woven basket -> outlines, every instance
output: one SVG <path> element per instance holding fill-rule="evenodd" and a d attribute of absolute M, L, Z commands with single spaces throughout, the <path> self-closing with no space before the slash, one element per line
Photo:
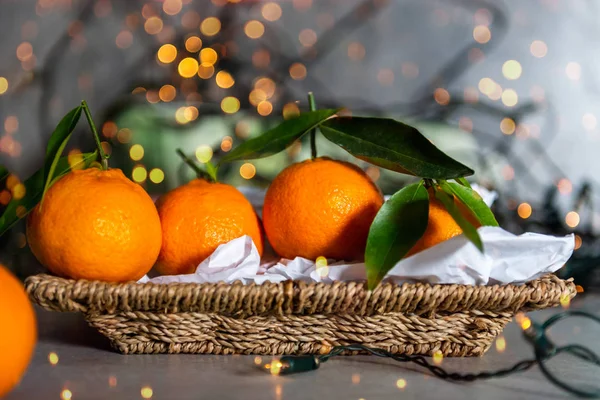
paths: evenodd
<path fill-rule="evenodd" d="M 161 353 L 257 354 L 264 355 L 287 354 L 315 354 L 329 351 L 332 346 L 359 343 L 397 353 L 430 355 L 439 350 L 446 356 L 479 356 L 485 353 L 516 312 L 555 307 L 565 295 L 571 299 L 576 293 L 575 283 L 549 275 L 520 286 L 513 285 L 493 286 L 402 284 L 385 283 L 370 293 L 363 283 L 341 282 L 330 284 L 290 281 L 258 285 L 228 284 L 116 284 L 94 281 L 76 281 L 45 275 L 36 275 L 27 279 L 26 288 L 33 301 L 49 310 L 83 313 L 88 323 L 109 338 L 114 348 L 124 354 Z"/>

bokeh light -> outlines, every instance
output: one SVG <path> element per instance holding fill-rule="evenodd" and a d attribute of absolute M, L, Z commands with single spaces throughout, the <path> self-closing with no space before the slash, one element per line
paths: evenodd
<path fill-rule="evenodd" d="M 161 32 L 163 28 L 163 22 L 159 17 L 153 16 L 146 20 L 144 24 L 144 28 L 147 33 L 151 35 L 155 35 Z"/>
<path fill-rule="evenodd" d="M 396 382 L 396 384 L 397 388 L 402 390 L 406 388 L 407 384 L 406 380 L 404 379 L 398 379 Z"/>
<path fill-rule="evenodd" d="M 257 39 L 261 37 L 264 33 L 265 31 L 264 25 L 259 21 L 255 20 L 251 20 L 246 23 L 244 27 L 244 31 L 246 35 L 247 36 L 252 39 Z"/>
<path fill-rule="evenodd" d="M 147 171 L 145 167 L 141 166 L 135 166 L 132 172 L 132 178 L 134 182 L 138 183 L 142 183 L 146 181 L 147 177 Z"/>
<path fill-rule="evenodd" d="M 196 75 L 198 71 L 199 67 L 198 61 L 191 57 L 187 57 L 180 61 L 178 67 L 178 71 L 181 76 L 185 78 L 190 78 Z"/>
<path fill-rule="evenodd" d="M 264 19 L 272 22 L 277 20 L 281 18 L 282 14 L 282 10 L 278 3 L 272 2 L 268 2 L 263 5 L 261 12 Z"/>
<path fill-rule="evenodd" d="M 285 104 L 282 111 L 283 117 L 285 120 L 296 117 L 300 115 L 300 110 L 297 104 L 295 103 L 289 103 Z"/>
<path fill-rule="evenodd" d="M 236 113 L 239 110 L 240 106 L 240 102 L 237 98 L 232 96 L 229 96 L 224 98 L 221 102 L 221 108 L 223 112 L 230 114 Z"/>
<path fill-rule="evenodd" d="M 247 162 L 242 165 L 239 172 L 241 177 L 248 180 L 253 178 L 256 174 L 256 170 L 255 166 L 251 163 Z"/>
<path fill-rule="evenodd" d="M 442 88 L 436 88 L 434 92 L 434 98 L 437 103 L 441 105 L 448 105 L 450 101 L 450 95 L 448 91 Z"/>
<path fill-rule="evenodd" d="M 365 47 L 360 43 L 358 42 L 353 42 L 348 45 L 347 52 L 348 57 L 352 60 L 357 61 L 361 60 L 365 57 L 366 53 Z"/>
<path fill-rule="evenodd" d="M 270 115 L 273 110 L 273 106 L 272 103 L 267 100 L 265 100 L 260 102 L 257 106 L 257 112 L 262 116 L 266 116 Z"/>
<path fill-rule="evenodd" d="M 311 29 L 304 29 L 300 32 L 299 36 L 299 40 L 301 44 L 305 47 L 309 47 L 314 45 L 316 43 L 317 39 L 317 35 L 315 31 Z"/>
<path fill-rule="evenodd" d="M 548 51 L 548 48 L 545 42 L 540 40 L 535 40 L 531 43 L 530 47 L 530 51 L 533 56 L 537 58 L 542 58 L 546 56 Z"/>
<path fill-rule="evenodd" d="M 221 23 L 219 19 L 215 17 L 209 17 L 205 19 L 201 22 L 200 28 L 200 32 L 201 30 L 202 34 L 209 37 L 218 34 L 221 29 Z"/>
<path fill-rule="evenodd" d="M 61 400 L 71 400 L 72 398 L 72 392 L 68 389 L 63 389 L 61 392 Z"/>
<path fill-rule="evenodd" d="M 307 70 L 303 63 L 295 63 L 290 66 L 289 71 L 291 77 L 295 80 L 302 80 L 306 78 Z"/>
<path fill-rule="evenodd" d="M 520 63 L 518 61 L 514 60 L 508 60 L 503 64 L 502 69 L 503 75 L 504 75 L 506 79 L 513 80 L 517 79 L 521 76 L 522 72 L 522 67 Z"/>
<path fill-rule="evenodd" d="M 473 37 L 475 41 L 481 44 L 484 44 L 490 41 L 491 37 L 491 32 L 489 28 L 487 26 L 483 25 L 478 25 L 474 28 L 473 33 Z"/>
<path fill-rule="evenodd" d="M 201 64 L 208 64 L 212 65 L 216 63 L 218 58 L 217 52 L 214 49 L 210 48 L 205 48 L 200 51 L 200 55 L 199 57 Z"/>
<path fill-rule="evenodd" d="M 595 115 L 591 113 L 587 113 L 583 115 L 582 120 L 582 124 L 585 129 L 589 131 L 593 131 L 597 126 L 597 119 Z"/>
<path fill-rule="evenodd" d="M 2 95 L 7 92 L 9 85 L 9 84 L 8 80 L 4 77 L 1 77 L 0 75 L 0 95 Z"/>
<path fill-rule="evenodd" d="M 505 351 L 506 347 L 506 341 L 504 337 L 505 336 L 500 335 L 496 340 L 495 344 L 497 352 L 501 353 Z"/>
<path fill-rule="evenodd" d="M 571 211 L 567 213 L 565 218 L 565 222 L 570 228 L 574 228 L 578 226 L 580 222 L 580 217 L 578 213 L 574 211 Z"/>
<path fill-rule="evenodd" d="M 50 352 L 48 355 L 48 360 L 50 364 L 54 366 L 54 365 L 58 364 L 59 360 L 58 354 L 54 352 Z"/>
<path fill-rule="evenodd" d="M 231 136 L 226 136 L 222 139 L 221 143 L 221 147 L 220 145 L 222 151 L 227 152 L 231 150 L 233 146 L 233 140 Z"/>
<path fill-rule="evenodd" d="M 507 89 L 502 92 L 502 96 L 501 96 L 503 104 L 508 107 L 512 107 L 516 105 L 518 102 L 518 96 L 515 90 L 511 89 Z"/>
<path fill-rule="evenodd" d="M 182 5 L 182 0 L 165 0 L 163 4 L 163 11 L 167 14 L 173 16 L 173 15 L 177 15 L 182 9 L 183 3 Z"/>
<path fill-rule="evenodd" d="M 166 64 L 171 63 L 176 59 L 177 55 L 177 49 L 174 45 L 170 44 L 163 44 L 159 49 L 157 55 L 159 61 Z"/>
<path fill-rule="evenodd" d="M 195 36 L 192 36 L 185 40 L 185 47 L 188 52 L 193 53 L 200 51 L 200 50 L 202 46 L 202 41 L 199 37 Z"/>
<path fill-rule="evenodd" d="M 522 203 L 518 205 L 517 211 L 518 215 L 523 219 L 525 219 L 529 218 L 532 214 L 532 207 L 527 203 Z"/>
<path fill-rule="evenodd" d="M 160 88 L 159 93 L 159 97 L 161 101 L 165 102 L 169 102 L 175 99 L 176 95 L 176 90 L 174 86 L 170 85 L 165 85 Z"/>
<path fill-rule="evenodd" d="M 513 119 L 509 118 L 503 118 L 500 124 L 500 129 L 502 133 L 506 135 L 510 135 L 514 133 L 516 128 L 516 125 Z"/>
<path fill-rule="evenodd" d="M 130 47 L 133 43 L 133 37 L 132 33 L 128 30 L 122 30 L 117 36 L 115 42 L 117 46 L 121 49 L 125 49 Z"/>
<path fill-rule="evenodd" d="M 226 71 L 219 71 L 216 76 L 216 82 L 218 86 L 225 89 L 230 88 L 234 85 L 235 81 L 231 75 Z"/>
<path fill-rule="evenodd" d="M 130 149 L 130 158 L 134 161 L 139 161 L 143 159 L 145 152 L 143 146 L 139 144 L 134 144 Z"/>
<path fill-rule="evenodd" d="M 153 391 L 151 387 L 149 386 L 145 386 L 144 388 L 143 386 L 140 392 L 143 399 L 148 399 L 152 398 L 153 394 Z"/>
<path fill-rule="evenodd" d="M 198 76 L 203 79 L 210 79 L 214 74 L 215 69 L 213 64 L 207 63 L 203 63 L 199 66 L 198 71 Z"/>

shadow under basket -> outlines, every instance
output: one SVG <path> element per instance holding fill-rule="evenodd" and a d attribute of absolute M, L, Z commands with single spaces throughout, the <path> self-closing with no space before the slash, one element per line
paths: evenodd
<path fill-rule="evenodd" d="M 196 284 L 184 283 L 165 284 L 109 283 L 96 281 L 70 280 L 42 274 L 26 279 L 26 288 L 32 300 L 49 311 L 82 312 L 89 324 L 109 339 L 116 350 L 125 354 L 183 353 L 210 354 L 248 354 L 265 355 L 326 353 L 334 346 L 360 343 L 400 354 L 417 354 L 430 355 L 439 350 L 446 356 L 481 356 L 488 350 L 494 340 L 517 312 L 543 309 L 559 305 L 562 297 L 575 297 L 576 289 L 573 282 L 548 275 L 523 285 L 499 285 L 491 286 L 408 284 L 384 283 L 370 293 L 363 282 L 309 283 L 298 281 L 244 285 L 238 282 L 233 284 L 217 283 Z"/>

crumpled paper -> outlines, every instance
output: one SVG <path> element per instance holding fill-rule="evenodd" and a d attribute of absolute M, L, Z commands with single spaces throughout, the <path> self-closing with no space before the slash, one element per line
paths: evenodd
<path fill-rule="evenodd" d="M 556 237 L 532 233 L 516 236 L 498 227 L 480 227 L 479 232 L 486 250 L 484 255 L 462 235 L 453 238 L 434 247 L 402 260 L 388 272 L 385 279 L 398 283 L 419 281 L 434 284 L 462 284 L 475 285 L 498 284 L 521 284 L 557 270 L 570 258 L 574 247 L 574 236 Z M 277 262 L 262 263 L 256 247 L 249 236 L 243 236 L 221 246 L 207 259 L 200 264 L 194 274 L 171 276 L 162 276 L 151 279 L 144 277 L 139 283 L 152 282 L 162 284 L 174 282 L 192 282 L 196 283 L 221 282 L 231 283 L 238 280 L 244 283 L 280 282 L 290 279 L 310 282 L 357 281 L 366 280 L 365 264 L 329 260 L 327 267 L 317 267 L 314 261 L 299 257 L 292 260 L 283 259 Z"/>
<path fill-rule="evenodd" d="M 424 282 L 434 284 L 464 284 L 471 285 L 504 284 L 521 284 L 557 270 L 565 264 L 574 251 L 574 236 L 556 237 L 533 233 L 528 233 L 518 236 L 497 227 L 480 227 L 478 231 L 484 244 L 485 254 L 481 252 L 462 235 L 453 238 L 401 261 L 390 270 L 384 279 L 397 283 L 410 282 Z M 366 280 L 365 264 L 360 262 L 349 263 L 343 261 L 329 260 L 326 267 L 316 265 L 315 261 L 299 257 L 292 260 L 282 259 L 277 261 L 263 262 L 250 236 L 243 236 L 218 247 L 213 254 L 198 266 L 195 273 L 175 276 L 143 277 L 138 283 L 149 282 L 163 284 L 174 282 L 208 283 L 241 281 L 245 284 L 251 283 L 280 282 L 287 280 L 300 280 L 308 282 L 361 281 Z M 261 211 L 265 191 L 252 189 L 241 189 L 257 210 Z M 475 189 L 489 206 L 494 202 L 497 194 L 475 185 Z"/>

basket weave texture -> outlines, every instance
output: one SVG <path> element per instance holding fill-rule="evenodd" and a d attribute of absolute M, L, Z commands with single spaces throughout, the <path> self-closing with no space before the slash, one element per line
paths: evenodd
<path fill-rule="evenodd" d="M 26 288 L 32 300 L 50 311 L 82 312 L 90 325 L 109 338 L 114 348 L 124 354 L 161 353 L 252 354 L 264 355 L 287 354 L 315 354 L 328 352 L 332 346 L 359 343 L 397 353 L 430 355 L 439 350 L 446 356 L 478 356 L 484 354 L 516 312 L 555 307 L 565 295 L 571 299 L 576 293 L 574 282 L 549 275 L 523 285 L 481 286 L 459 285 L 402 284 L 384 283 L 370 293 L 363 282 L 309 283 L 298 281 L 244 285 L 238 282 L 233 284 L 217 283 L 196 284 L 176 283 L 163 285 L 128 283 L 120 284 L 81 280 L 77 281 L 41 274 L 26 279 Z"/>

